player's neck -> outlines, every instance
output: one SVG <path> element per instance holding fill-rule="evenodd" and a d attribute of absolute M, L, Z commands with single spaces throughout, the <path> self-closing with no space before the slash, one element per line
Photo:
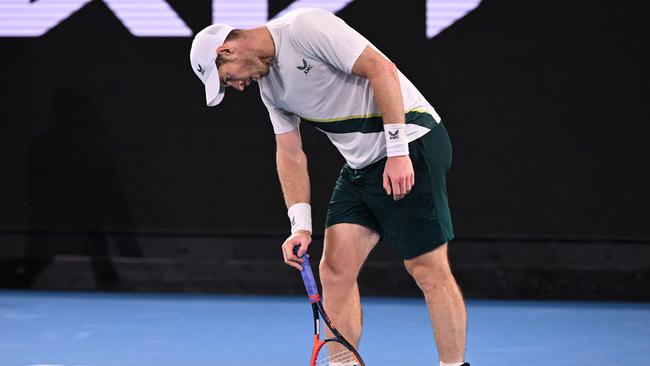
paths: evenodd
<path fill-rule="evenodd" d="M 257 56 L 264 58 L 271 58 L 275 57 L 275 44 L 267 27 L 265 26 L 255 28 L 246 30 L 245 39 L 249 46 L 255 52 Z"/>

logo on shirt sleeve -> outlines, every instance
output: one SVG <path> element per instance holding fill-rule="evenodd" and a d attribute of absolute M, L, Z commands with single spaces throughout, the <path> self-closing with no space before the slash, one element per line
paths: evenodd
<path fill-rule="evenodd" d="M 298 69 L 302 71 L 307 75 L 310 71 L 312 69 L 312 65 L 308 64 L 306 60 L 302 58 L 303 64 L 302 66 L 297 66 L 297 70 Z"/>

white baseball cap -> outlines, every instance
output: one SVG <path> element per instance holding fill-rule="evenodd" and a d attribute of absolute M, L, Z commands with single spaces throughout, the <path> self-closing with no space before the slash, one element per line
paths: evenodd
<path fill-rule="evenodd" d="M 230 32 L 235 28 L 231 26 L 222 24 L 215 24 L 205 28 L 196 35 L 193 40 L 190 52 L 190 59 L 192 68 L 194 72 L 205 85 L 206 99 L 207 106 L 216 106 L 223 100 L 225 92 L 225 86 L 221 84 L 217 67 L 215 61 L 217 57 L 217 48 L 222 45 Z"/>

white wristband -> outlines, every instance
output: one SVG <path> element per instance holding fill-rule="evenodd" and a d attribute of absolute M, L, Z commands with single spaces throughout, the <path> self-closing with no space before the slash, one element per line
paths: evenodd
<path fill-rule="evenodd" d="M 387 157 L 400 156 L 409 155 L 408 142 L 406 134 L 406 124 L 402 123 L 396 124 L 384 124 L 384 130 L 385 134 L 386 144 Z"/>
<path fill-rule="evenodd" d="M 288 216 L 290 220 L 291 226 L 291 232 L 292 234 L 299 230 L 304 230 L 312 232 L 312 227 L 311 208 L 310 204 L 301 202 L 292 205 L 288 210 Z"/>

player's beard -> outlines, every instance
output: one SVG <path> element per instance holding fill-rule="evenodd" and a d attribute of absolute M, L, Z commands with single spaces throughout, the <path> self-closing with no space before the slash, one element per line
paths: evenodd
<path fill-rule="evenodd" d="M 250 73 L 251 77 L 259 75 L 260 77 L 264 77 L 268 75 L 270 71 L 270 66 L 268 61 L 263 58 L 258 57 L 254 56 L 249 56 L 251 57 L 247 57 L 243 60 L 245 64 L 246 70 Z"/>

